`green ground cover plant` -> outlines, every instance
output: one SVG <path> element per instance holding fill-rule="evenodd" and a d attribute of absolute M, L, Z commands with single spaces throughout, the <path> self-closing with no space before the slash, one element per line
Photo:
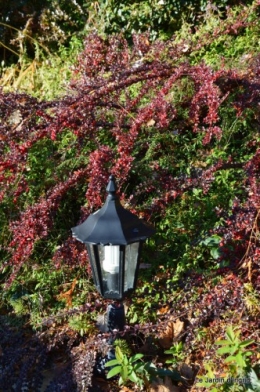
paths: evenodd
<path fill-rule="evenodd" d="M 157 382 L 166 383 L 165 368 L 180 375 L 169 382 L 180 391 L 196 390 L 196 375 L 213 379 L 219 369 L 228 377 L 240 377 L 243 371 L 250 380 L 249 390 L 258 388 L 259 376 L 259 243 L 260 169 L 259 128 L 260 65 L 258 28 L 259 2 L 255 1 L 249 6 L 231 7 L 222 26 L 219 13 L 210 14 L 192 36 L 187 33 L 187 23 L 173 39 L 151 41 L 148 34 L 134 35 L 132 45 L 121 35 L 103 36 L 89 34 L 77 59 L 71 59 L 71 54 L 78 53 L 80 44 L 63 55 L 74 68 L 65 94 L 52 99 L 53 92 L 46 81 L 46 92 L 31 94 L 14 91 L 0 91 L 0 274 L 1 294 L 0 331 L 2 346 L 0 389 L 8 390 L 11 378 L 21 389 L 25 383 L 31 392 L 41 388 L 39 363 L 47 364 L 61 353 L 65 360 L 66 369 L 48 384 L 50 392 L 63 382 L 68 391 L 82 391 L 97 387 L 93 371 L 96 359 L 106 353 L 105 337 L 95 328 L 95 317 L 104 312 L 107 304 L 94 289 L 86 248 L 71 237 L 71 229 L 103 204 L 106 195 L 105 188 L 110 172 L 116 176 L 121 200 L 124 206 L 156 227 L 156 235 L 151 238 L 144 249 L 138 287 L 134 296 L 126 301 L 127 327 L 120 337 L 125 340 L 132 352 L 123 352 L 123 359 L 117 347 L 121 378 L 131 388 L 138 375 L 139 388 L 152 388 L 145 364 L 157 369 Z M 221 385 L 222 390 L 246 390 L 240 385 Z M 28 346 L 31 338 L 38 349 L 30 356 Z M 118 384 L 116 379 L 109 384 L 118 392 Z M 209 386 L 200 383 L 200 392 Z M 239 57 L 250 54 L 245 61 Z M 43 75 L 49 71 L 43 65 Z M 21 324 L 29 328 L 21 331 Z M 249 38 L 252 42 L 249 54 Z"/>
<path fill-rule="evenodd" d="M 6 91 L 19 90 L 33 95 L 40 99 L 51 99 L 67 92 L 67 85 L 71 77 L 73 65 L 82 48 L 82 41 L 85 36 L 94 32 L 104 37 L 110 34 L 123 34 L 132 43 L 132 34 L 144 32 L 146 36 L 141 40 L 171 39 L 174 43 L 178 61 L 182 61 L 189 56 L 191 62 L 197 63 L 202 60 L 214 68 L 233 65 L 235 60 L 239 67 L 246 69 L 247 63 L 258 50 L 259 44 L 259 33 L 258 14 L 254 7 L 245 5 L 256 4 L 251 0 L 244 2 L 242 7 L 239 1 L 231 0 L 208 3 L 204 0 L 198 0 L 191 5 L 189 1 L 145 1 L 132 3 L 112 1 L 89 2 L 85 3 L 79 0 L 68 3 L 64 1 L 56 2 L 50 1 L 36 2 L 21 0 L 14 5 L 12 0 L 3 7 L 0 16 L 0 42 L 2 49 L 2 61 L 0 65 L 0 80 Z M 26 14 L 21 10 L 26 7 Z"/>
<path fill-rule="evenodd" d="M 227 326 L 226 333 L 226 339 L 216 341 L 215 344 L 221 347 L 216 351 L 216 354 L 221 356 L 226 355 L 224 362 L 228 367 L 224 377 L 223 376 L 217 376 L 217 372 L 213 370 L 209 364 L 204 365 L 207 370 L 207 375 L 199 378 L 203 379 L 196 385 L 208 388 L 211 391 L 245 391 L 258 390 L 259 386 L 259 381 L 254 370 L 251 365 L 249 359 L 252 355 L 251 351 L 246 349 L 247 346 L 251 346 L 254 342 L 252 339 L 241 341 L 239 337 L 240 332 L 232 328 L 232 326 Z"/>
<path fill-rule="evenodd" d="M 145 364 L 140 360 L 143 358 L 143 354 L 136 354 L 129 358 L 122 353 L 121 349 L 117 346 L 115 350 L 115 359 L 107 362 L 105 366 L 111 368 L 107 374 L 107 378 L 111 378 L 120 373 L 119 385 L 126 384 L 128 380 L 134 383 L 139 387 L 142 388 L 144 383 L 148 383 L 149 375 L 148 370 L 145 370 Z"/>

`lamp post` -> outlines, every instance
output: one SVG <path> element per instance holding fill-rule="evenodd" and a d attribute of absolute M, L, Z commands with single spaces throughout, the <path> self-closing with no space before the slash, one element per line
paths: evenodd
<path fill-rule="evenodd" d="M 98 291 L 104 298 L 114 300 L 108 307 L 107 314 L 106 332 L 115 329 L 123 330 L 125 321 L 124 307 L 121 301 L 134 290 L 136 286 L 142 245 L 146 239 L 152 235 L 155 231 L 151 226 L 140 219 L 122 206 L 116 193 L 117 188 L 114 176 L 110 175 L 107 189 L 108 195 L 106 201 L 102 208 L 92 214 L 81 224 L 72 228 L 73 237 L 86 244 L 92 271 L 94 283 Z"/>

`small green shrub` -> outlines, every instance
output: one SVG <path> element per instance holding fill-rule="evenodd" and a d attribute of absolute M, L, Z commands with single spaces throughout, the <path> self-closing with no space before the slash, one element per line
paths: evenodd
<path fill-rule="evenodd" d="M 232 374 L 242 373 L 248 366 L 249 357 L 253 354 L 251 351 L 246 350 L 246 347 L 251 345 L 255 342 L 252 339 L 244 341 L 241 341 L 239 337 L 240 333 L 235 329 L 230 326 L 228 326 L 226 330 L 226 340 L 220 340 L 215 342 L 215 344 L 221 346 L 217 351 L 217 354 L 223 355 L 228 354 L 224 361 L 225 363 L 229 364 L 229 368 Z"/>
<path fill-rule="evenodd" d="M 129 357 L 127 354 L 123 353 L 121 349 L 119 344 L 117 344 L 115 350 L 115 359 L 109 361 L 104 365 L 108 368 L 111 368 L 108 373 L 107 376 L 108 379 L 120 374 L 119 381 L 119 385 L 128 385 L 130 381 L 140 388 L 140 390 L 148 390 L 149 384 L 158 377 L 163 378 L 167 376 L 179 382 L 181 378 L 177 371 L 173 371 L 166 369 L 158 368 L 151 362 L 145 362 L 142 360 L 144 356 L 143 354 L 139 353 Z"/>
<path fill-rule="evenodd" d="M 144 363 L 141 359 L 143 358 L 143 354 L 136 354 L 128 358 L 121 350 L 118 344 L 115 349 L 115 354 L 116 358 L 110 361 L 105 364 L 106 367 L 113 367 L 109 371 L 107 375 L 108 379 L 115 376 L 119 374 L 120 376 L 119 381 L 119 385 L 126 385 L 130 381 L 137 385 L 139 388 L 143 388 L 144 385 L 147 385 L 150 378 L 149 370 L 156 367 L 150 363 Z"/>
<path fill-rule="evenodd" d="M 213 362 L 204 364 L 204 367 L 207 373 L 203 376 L 198 376 L 196 377 L 202 380 L 196 384 L 199 387 L 209 388 L 210 392 L 225 391 L 249 391 L 258 389 L 254 389 L 260 381 L 257 377 L 252 365 L 249 360 L 252 355 L 252 351 L 248 350 L 247 347 L 255 343 L 253 339 L 245 340 L 244 341 L 240 339 L 240 331 L 236 328 L 231 327 L 233 326 L 228 326 L 226 330 L 226 340 L 219 340 L 215 342 L 216 345 L 221 346 L 216 352 L 220 357 L 224 358 L 224 364 L 226 365 L 226 369 L 221 373 L 226 375 L 219 375 L 219 371 L 214 368 Z"/>
<path fill-rule="evenodd" d="M 71 328 L 76 331 L 82 336 L 93 333 L 95 330 L 95 326 L 92 317 L 89 313 L 85 313 L 83 314 L 75 315 L 69 318 L 68 323 L 70 327 Z"/>
<path fill-rule="evenodd" d="M 171 364 L 171 366 L 176 367 L 184 360 L 185 356 L 184 347 L 182 342 L 177 342 L 173 344 L 173 345 L 170 349 L 165 351 L 164 353 L 173 357 L 171 358 L 166 360 L 165 364 Z"/>

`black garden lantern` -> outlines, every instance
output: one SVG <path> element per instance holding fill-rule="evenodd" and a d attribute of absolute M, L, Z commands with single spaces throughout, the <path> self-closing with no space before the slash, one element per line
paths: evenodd
<path fill-rule="evenodd" d="M 152 235 L 155 231 L 151 226 L 141 220 L 136 216 L 122 206 L 116 193 L 116 183 L 113 175 L 111 175 L 106 189 L 108 193 L 106 201 L 103 207 L 88 217 L 85 222 L 76 227 L 72 228 L 73 237 L 86 244 L 90 260 L 95 285 L 100 294 L 105 298 L 120 301 L 122 300 L 135 289 L 136 285 L 141 253 L 142 245 L 146 239 Z"/>

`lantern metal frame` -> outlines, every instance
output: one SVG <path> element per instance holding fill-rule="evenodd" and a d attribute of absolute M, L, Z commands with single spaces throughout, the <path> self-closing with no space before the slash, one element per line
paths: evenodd
<path fill-rule="evenodd" d="M 73 237 L 86 244 L 90 260 L 94 283 L 100 294 L 105 298 L 121 301 L 135 289 L 137 281 L 142 246 L 146 239 L 156 232 L 151 225 L 145 222 L 129 211 L 122 206 L 116 193 L 117 188 L 114 176 L 110 175 L 107 189 L 108 195 L 106 201 L 102 208 L 92 214 L 81 224 L 72 228 Z M 104 258 L 104 254 L 109 252 L 108 246 L 120 247 L 115 249 L 119 259 L 115 261 L 117 267 L 113 269 L 109 264 L 105 267 L 105 263 L 110 263 Z"/>

